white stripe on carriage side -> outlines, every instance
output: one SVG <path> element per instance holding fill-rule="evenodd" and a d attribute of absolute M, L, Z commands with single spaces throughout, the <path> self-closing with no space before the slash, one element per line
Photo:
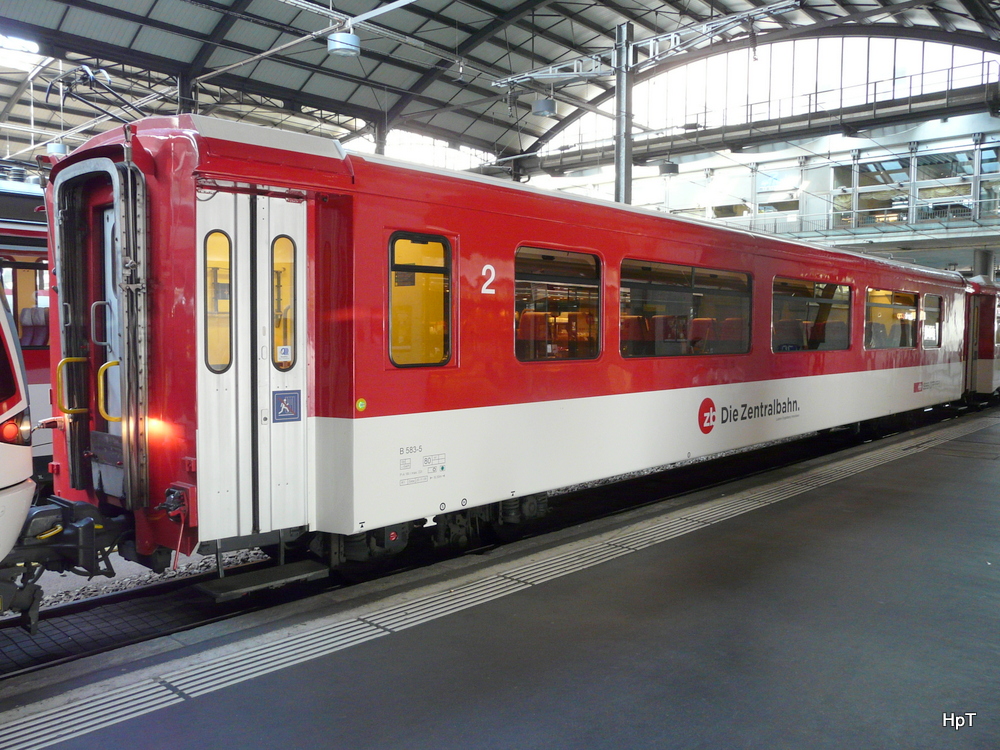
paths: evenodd
<path fill-rule="evenodd" d="M 937 431 L 932 437 L 923 436 L 737 494 L 668 513 L 659 520 L 638 522 L 632 528 L 609 534 L 600 541 L 507 570 L 443 591 L 381 609 L 368 615 L 278 637 L 259 646 L 212 659 L 161 676 L 101 694 L 101 704 L 114 706 L 95 718 L 93 701 L 78 700 L 0 724 L 0 750 L 37 750 L 199 696 L 452 614 L 599 564 L 841 480 L 1000 423 L 998 418 L 982 417 Z"/>

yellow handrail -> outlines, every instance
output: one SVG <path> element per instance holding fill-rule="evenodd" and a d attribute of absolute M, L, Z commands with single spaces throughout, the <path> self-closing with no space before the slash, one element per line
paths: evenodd
<path fill-rule="evenodd" d="M 86 414 L 89 410 L 85 407 L 75 408 L 71 408 L 65 405 L 63 401 L 63 371 L 66 365 L 73 363 L 87 363 L 87 357 L 65 357 L 57 364 L 56 373 L 56 403 L 60 411 L 66 414 Z"/>
<path fill-rule="evenodd" d="M 109 422 L 121 422 L 123 418 L 110 416 L 106 410 L 106 399 L 105 376 L 106 371 L 110 368 L 121 364 L 117 359 L 113 361 L 109 361 L 102 365 L 98 372 L 97 378 L 98 386 L 98 409 L 102 417 Z"/>

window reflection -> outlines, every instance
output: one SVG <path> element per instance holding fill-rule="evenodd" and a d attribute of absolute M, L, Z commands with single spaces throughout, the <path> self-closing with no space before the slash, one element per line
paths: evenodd
<path fill-rule="evenodd" d="M 596 257 L 589 254 L 524 247 L 515 254 L 515 352 L 518 359 L 524 361 L 563 359 L 587 359 L 596 357 L 599 352 L 599 265 Z"/>
<path fill-rule="evenodd" d="M 626 357 L 655 356 L 679 356 L 716 353 L 743 353 L 749 351 L 750 311 L 750 277 L 743 273 L 627 259 L 622 262 L 620 302 L 621 313 L 620 336 L 620 353 Z"/>
<path fill-rule="evenodd" d="M 865 332 L 865 346 L 870 349 L 905 348 L 916 348 L 917 318 L 917 293 L 870 289 L 867 296 Z"/>
<path fill-rule="evenodd" d="M 844 350 L 850 346 L 850 287 L 843 285 L 777 277 L 773 284 L 772 313 L 772 349 L 776 352 L 783 352 L 807 350 Z"/>

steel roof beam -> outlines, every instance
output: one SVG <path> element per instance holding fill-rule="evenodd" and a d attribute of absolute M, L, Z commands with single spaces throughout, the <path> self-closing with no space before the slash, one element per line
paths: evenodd
<path fill-rule="evenodd" d="M 506 13 L 487 24 L 475 34 L 471 35 L 457 47 L 456 52 L 460 57 L 475 48 L 484 40 L 488 39 L 533 12 L 549 4 L 555 0 L 526 0 Z M 410 95 L 402 97 L 387 113 L 386 122 L 390 128 L 394 121 L 406 108 L 412 100 L 440 78 L 450 64 L 449 60 L 441 59 L 410 88 Z"/>
<path fill-rule="evenodd" d="M 599 5 L 607 8 L 623 18 L 632 22 L 637 26 L 645 29 L 654 34 L 666 33 L 667 29 L 648 19 L 649 14 L 656 14 L 651 10 L 641 13 L 631 10 L 615 0 L 596 0 Z M 553 3 L 550 7 L 577 23 L 581 23 L 589 28 L 599 26 L 583 19 L 578 13 L 571 10 L 562 3 Z M 607 37 L 613 42 L 614 36 L 605 27 L 601 33 Z"/>
<path fill-rule="evenodd" d="M 184 0 L 194 5 L 214 10 L 223 15 L 223 19 L 210 36 L 196 34 L 180 26 L 175 26 L 87 0 L 74 0 L 74 5 L 115 18 L 149 26 L 158 30 L 198 41 L 202 46 L 199 56 L 207 52 L 206 61 L 213 50 L 205 45 L 211 44 L 250 55 L 260 52 L 243 46 L 224 42 L 224 33 L 218 35 L 218 41 L 213 41 L 219 32 L 227 32 L 237 20 L 252 21 L 241 9 L 249 4 L 250 0 L 239 0 L 231 8 L 202 0 Z M 88 39 L 65 34 L 65 41 L 52 42 L 53 46 L 84 51 L 95 50 L 97 56 L 119 60 L 124 59 L 140 60 L 140 65 L 178 77 L 188 76 L 187 68 L 176 60 L 166 67 L 162 65 L 162 59 L 118 47 L 94 42 Z M 335 70 L 305 64 L 293 59 L 279 58 L 285 64 L 312 72 L 347 80 L 354 79 L 356 84 L 363 85 L 366 79 L 346 76 Z M 415 73 L 425 71 L 426 67 L 400 60 L 396 57 L 365 51 L 365 56 L 381 63 L 388 63 Z M 300 29 L 258 19 L 261 23 L 281 33 L 295 34 L 300 33 Z M 25 26 L 26 34 L 49 37 L 49 30 L 15 22 L 7 22 L 12 26 Z M 490 89 L 476 89 L 481 95 L 490 95 Z M 431 104 L 445 103 L 435 100 L 425 100 Z M 470 58 L 469 65 L 476 65 L 478 61 Z M 428 54 L 436 55 L 437 51 L 429 48 Z M 398 93 L 407 93 L 401 88 Z M 479 113 L 470 113 L 473 118 Z"/>
<path fill-rule="evenodd" d="M 470 36 L 478 31 L 478 27 L 467 24 L 458 24 L 455 20 L 436 12 L 421 8 L 418 4 L 408 7 L 409 12 L 445 26 L 459 28 L 465 33 Z M 514 26 L 551 43 L 569 49 L 575 48 L 572 41 L 521 18 Z M 497 7 L 478 0 L 463 0 L 462 4 L 481 12 L 485 15 L 495 17 L 501 12 Z M 508 51 L 527 59 L 548 61 L 548 59 L 523 47 L 516 47 Z M 599 34 L 608 35 L 607 29 L 588 22 L 580 24 Z M 483 43 L 490 43 L 506 52 L 508 48 L 495 39 L 486 39 Z M 548 7 L 555 8 L 557 3 L 553 2 Z M 560 10 L 560 15 L 565 15 Z M 579 22 L 577 18 L 573 22 Z"/>
<path fill-rule="evenodd" d="M 0 114 L 0 123 L 6 122 L 12 111 L 18 104 L 21 98 L 31 85 L 36 78 L 56 59 L 52 57 L 47 57 L 34 68 L 26 74 L 25 78 L 16 88 L 11 94 L 6 104 Z"/>
<path fill-rule="evenodd" d="M 17 29 L 20 33 L 38 38 L 53 47 L 65 47 L 78 50 L 95 58 L 107 57 L 110 52 L 125 64 L 156 71 L 167 75 L 176 76 L 183 72 L 183 66 L 176 61 L 121 49 L 112 49 L 87 39 L 15 22 L 9 22 L 8 27 Z M 383 111 L 344 102 L 337 102 L 328 98 L 294 91 L 270 84 L 226 74 L 218 78 L 213 84 L 328 111 L 336 111 L 352 117 L 368 121 L 384 119 Z M 422 124 L 419 128 L 408 126 L 408 130 L 417 130 L 431 134 L 436 138 L 455 139 L 447 131 L 428 124 Z M 469 143 L 482 150 L 497 152 L 495 143 L 478 138 L 475 143 Z M 421 96 L 413 99 L 433 107 L 439 104 L 437 100 Z M 483 119 L 483 113 L 471 111 L 463 114 L 471 120 Z M 533 128 L 521 128 L 533 138 L 538 137 L 543 131 Z M 483 90 L 483 94 L 492 94 L 490 90 Z M 349 80 L 354 77 L 340 76 Z"/>
<path fill-rule="evenodd" d="M 182 62 L 128 50 L 61 32 L 56 32 L 16 22 L 9 22 L 8 26 L 23 29 L 21 33 L 43 41 L 53 47 L 80 50 L 83 54 L 115 60 L 130 59 L 138 66 L 176 77 L 183 75 L 186 69 Z M 304 94 L 291 89 L 279 88 L 280 93 L 276 94 L 272 85 L 228 74 L 224 77 L 229 87 L 274 96 L 281 99 L 311 102 L 310 106 L 328 110 L 335 107 L 339 110 L 364 119 L 383 119 L 382 111 Z M 330 69 L 309 65 L 293 59 L 278 58 L 284 64 L 311 72 L 323 74 L 360 85 L 365 83 L 366 79 Z M 375 53 L 365 53 L 381 61 L 386 61 L 413 72 L 418 72 L 427 68 Z M 442 104 L 439 100 L 422 96 L 411 99 L 433 107 Z M 464 89 L 485 96 L 495 93 L 490 89 L 469 86 Z M 384 87 L 398 96 L 407 96 L 411 91 L 402 87 Z M 254 50 L 240 48 L 229 42 L 227 49 L 252 54 Z M 474 120 L 484 116 L 479 112 L 470 111 L 463 114 L 470 119 Z M 531 128 L 527 131 L 534 137 L 545 131 Z M 526 111 L 527 105 L 518 105 Z"/>
<path fill-rule="evenodd" d="M 977 23 L 984 34 L 994 41 L 1000 38 L 1000 19 L 990 4 L 981 0 L 959 0 L 960 5 L 967 10 L 973 20 Z"/>
<path fill-rule="evenodd" d="M 236 0 L 215 26 L 203 43 L 201 47 L 188 67 L 187 76 L 193 80 L 204 72 L 208 61 L 215 50 L 224 40 L 238 19 L 238 14 L 242 14 L 254 0 Z"/>
<path fill-rule="evenodd" d="M 877 24 L 873 26 L 852 25 L 847 21 L 858 21 L 885 13 L 886 9 L 878 8 L 828 20 L 822 23 L 771 32 L 760 36 L 753 40 L 746 37 L 709 48 L 692 50 L 670 58 L 644 71 L 637 76 L 636 84 L 697 60 L 756 45 L 760 46 L 793 39 L 826 36 L 865 36 L 882 35 L 888 37 L 910 38 L 947 43 L 951 45 L 969 46 L 1000 54 L 1000 44 L 991 44 L 981 37 L 976 37 L 977 44 L 970 44 L 971 36 L 919 28 L 906 29 L 895 24 Z M 551 128 L 528 149 L 526 153 L 534 153 L 586 113 L 581 111 L 567 116 Z M 907 0 L 894 6 L 896 12 L 926 4 L 926 0 Z M 603 93 L 588 101 L 591 106 L 598 107 L 614 95 L 613 91 Z"/>
<path fill-rule="evenodd" d="M 241 19 L 251 23 L 260 23 L 292 35 L 301 33 L 302 29 L 272 22 L 255 16 L 251 16 L 236 9 L 230 10 L 220 6 L 218 11 Z M 426 70 L 426 66 L 402 62 L 398 57 L 365 51 L 365 57 L 375 60 L 378 65 L 385 64 L 403 68 L 415 72 Z M 414 44 L 429 54 L 442 56 L 447 55 L 434 44 L 415 39 L 407 42 L 401 34 L 393 32 L 387 38 L 401 44 Z M 338 18 L 344 14 L 331 15 L 330 11 L 306 0 L 297 1 L 281 0 L 295 8 L 333 18 Z M 453 20 L 439 14 L 424 10 L 415 5 L 409 5 L 407 11 L 444 25 L 452 26 Z M 493 69 L 492 65 L 467 54 L 462 62 L 468 67 L 483 72 Z M 533 60 L 549 61 L 540 55 L 536 55 L 518 46 L 514 51 L 521 56 Z M 571 42 L 549 33 L 552 43 L 572 48 Z M 374 28 L 377 34 L 389 34 L 379 29 L 376 24 L 366 22 L 361 27 L 371 32 Z M 335 75 L 335 71 L 324 68 L 312 68 L 316 74 Z M 202 0 L 183 0 L 201 7 L 214 7 L 214 3 L 210 5 Z M 487 14 L 495 10 L 492 6 L 479 3 Z M 355 92 L 366 84 L 365 80 L 358 80 Z M 540 32 L 545 32 L 529 24 L 521 24 Z M 476 89 L 479 93 L 488 94 L 490 90 Z M 466 28 L 470 34 L 476 31 L 475 27 Z M 440 100 L 437 104 L 446 104 Z"/>

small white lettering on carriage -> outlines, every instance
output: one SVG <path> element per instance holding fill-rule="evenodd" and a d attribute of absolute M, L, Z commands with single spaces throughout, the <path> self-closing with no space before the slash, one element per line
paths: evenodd
<path fill-rule="evenodd" d="M 965 726 L 972 727 L 974 722 L 974 718 L 977 716 L 977 712 L 955 713 L 951 713 L 943 712 L 942 727 L 952 727 L 957 731 Z"/>

